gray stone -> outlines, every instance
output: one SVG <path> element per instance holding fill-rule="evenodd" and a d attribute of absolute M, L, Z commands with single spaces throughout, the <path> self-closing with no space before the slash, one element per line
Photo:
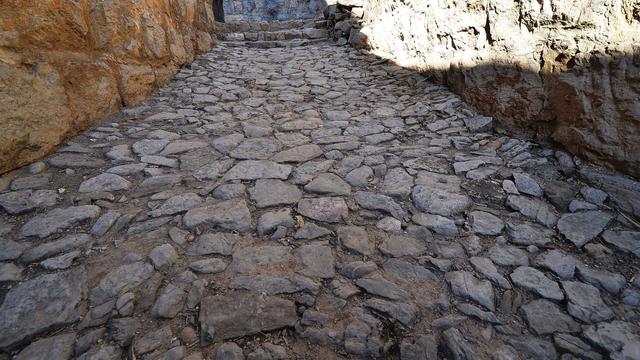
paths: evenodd
<path fill-rule="evenodd" d="M 342 221 L 342 219 L 346 217 L 348 213 L 348 208 L 345 202 L 342 198 L 334 197 L 324 197 L 322 198 L 304 198 L 299 201 L 297 211 L 302 215 L 315 220 L 325 222 L 331 222 L 333 223 Z"/>
<path fill-rule="evenodd" d="M 586 244 L 598 236 L 605 228 L 613 217 L 608 213 L 600 211 L 588 211 L 586 212 L 582 212 L 563 215 L 557 223 L 558 231 L 579 248 L 581 248 Z"/>
<path fill-rule="evenodd" d="M 528 256 L 526 252 L 518 248 L 513 246 L 500 244 L 498 243 L 491 248 L 488 253 L 491 260 L 495 263 L 502 266 L 525 266 L 529 265 Z"/>
<path fill-rule="evenodd" d="M 93 192 L 112 192 L 116 191 L 127 190 L 131 188 L 132 184 L 128 181 L 118 175 L 113 174 L 109 173 L 104 173 L 90 179 L 86 180 L 81 183 L 78 191 L 82 193 Z"/>
<path fill-rule="evenodd" d="M 305 191 L 314 193 L 330 195 L 338 195 L 336 196 L 345 195 L 349 195 L 351 192 L 351 188 L 349 184 L 336 175 L 329 173 L 322 173 L 316 177 L 304 187 Z"/>
<path fill-rule="evenodd" d="M 600 271 L 593 269 L 582 263 L 578 262 L 576 265 L 577 274 L 580 279 L 612 294 L 617 294 L 625 285 L 627 281 L 621 274 L 610 272 L 603 270 Z"/>
<path fill-rule="evenodd" d="M 530 328 L 536 335 L 543 335 L 557 333 L 566 333 L 579 332 L 581 329 L 580 325 L 569 316 L 561 311 L 559 306 L 550 301 L 543 299 L 538 299 L 523 305 L 520 309 Z"/>
<path fill-rule="evenodd" d="M 112 270 L 99 281 L 98 285 L 91 290 L 90 296 L 91 304 L 95 306 L 104 304 L 111 300 L 115 300 L 119 295 L 130 291 L 138 287 L 152 276 L 154 272 L 151 264 L 139 262 L 122 265 Z"/>
<path fill-rule="evenodd" d="M 441 340 L 442 346 L 452 359 L 457 360 L 473 360 L 477 359 L 471 344 L 463 337 L 459 330 L 454 328 L 449 329 L 444 331 L 442 335 L 443 335 Z"/>
<path fill-rule="evenodd" d="M 532 291 L 548 299 L 560 301 L 564 299 L 564 294 L 556 282 L 548 278 L 541 272 L 533 268 L 525 266 L 520 266 L 513 271 L 510 276 L 515 285 L 524 289 Z"/>
<path fill-rule="evenodd" d="M 115 174 L 121 176 L 125 176 L 134 175 L 143 171 L 147 166 L 147 164 L 141 163 L 131 164 L 121 165 L 110 168 L 105 171 L 108 173 Z"/>
<path fill-rule="evenodd" d="M 467 117 L 463 119 L 466 127 L 472 132 L 490 132 L 493 128 L 493 118 L 479 115 L 474 117 Z"/>
<path fill-rule="evenodd" d="M 395 257 L 410 256 L 416 256 L 424 253 L 427 249 L 425 241 L 431 239 L 419 239 L 413 236 L 409 236 L 402 234 L 388 234 L 379 246 L 379 250 L 384 254 Z"/>
<path fill-rule="evenodd" d="M 165 244 L 156 247 L 150 252 L 149 257 L 156 270 L 161 271 L 165 271 L 169 269 L 177 260 L 178 255 L 174 248 L 169 244 Z"/>
<path fill-rule="evenodd" d="M 271 161 L 263 160 L 246 160 L 238 163 L 223 176 L 223 181 L 238 180 L 252 180 L 268 178 L 281 179 L 287 179 L 292 170 L 291 166 L 279 164 Z"/>
<path fill-rule="evenodd" d="M 219 137 L 212 141 L 212 146 L 218 151 L 224 154 L 228 154 L 231 150 L 235 148 L 244 140 L 244 135 L 237 133 L 231 134 Z"/>
<path fill-rule="evenodd" d="M 78 167 L 89 168 L 99 168 L 105 165 L 104 160 L 85 154 L 64 153 L 55 155 L 48 159 L 49 164 L 54 167 L 61 168 L 74 168 Z"/>
<path fill-rule="evenodd" d="M 530 176 L 528 174 L 518 173 L 514 173 L 513 176 L 516 187 L 519 192 L 525 194 L 531 195 L 536 197 L 540 197 L 543 195 L 543 191 L 539 184 Z"/>
<path fill-rule="evenodd" d="M 409 195 L 413 186 L 414 181 L 412 176 L 407 173 L 403 168 L 393 168 L 386 173 L 382 186 L 383 192 L 387 195 L 398 197 L 405 197 Z"/>
<path fill-rule="evenodd" d="M 317 225 L 313 223 L 306 222 L 298 229 L 294 235 L 294 239 L 301 239 L 310 240 L 314 239 L 331 234 L 332 232 L 328 229 Z"/>
<path fill-rule="evenodd" d="M 276 264 L 281 265 L 285 265 L 294 261 L 294 258 L 291 254 L 291 248 L 284 246 L 260 246 L 256 247 L 251 247 L 243 248 L 234 252 L 231 267 L 232 271 L 238 273 L 251 273 L 255 272 L 262 267 Z"/>
<path fill-rule="evenodd" d="M 50 190 L 24 190 L 26 191 L 7 192 L 9 193 L 0 194 L 0 207 L 2 208 L 8 213 L 12 215 L 18 215 L 38 209 L 54 206 L 58 200 L 58 195 L 56 191 Z"/>
<path fill-rule="evenodd" d="M 584 198 L 588 202 L 598 205 L 602 205 L 608 198 L 608 194 L 602 190 L 591 187 L 584 187 L 580 189 L 580 193 Z"/>
<path fill-rule="evenodd" d="M 640 330 L 638 326 L 632 323 L 615 320 L 614 321 L 592 325 L 583 332 L 583 336 L 590 342 L 604 349 L 608 352 L 611 359 L 634 359 L 640 357 Z"/>
<path fill-rule="evenodd" d="M 503 275 L 499 273 L 497 269 L 491 260 L 487 258 L 479 257 L 471 257 L 470 262 L 476 271 L 489 280 L 504 289 L 511 289 L 512 287 L 510 283 Z"/>
<path fill-rule="evenodd" d="M 375 251 L 375 247 L 374 243 L 370 241 L 365 228 L 353 226 L 341 226 L 336 229 L 338 241 L 341 245 L 349 249 L 364 255 L 372 255 Z"/>
<path fill-rule="evenodd" d="M 402 220 L 406 214 L 406 212 L 402 207 L 389 196 L 378 194 L 371 192 L 359 191 L 355 193 L 355 199 L 360 207 L 371 210 L 380 210 L 385 212 L 397 219 Z"/>
<path fill-rule="evenodd" d="M 413 278 L 419 279 L 436 280 L 436 276 L 429 270 L 421 266 L 410 263 L 406 261 L 401 260 L 392 258 L 386 261 L 383 266 L 385 271 L 386 272 L 395 276 L 402 279 Z"/>
<path fill-rule="evenodd" d="M 53 274 L 42 275 L 34 279 L 24 282 L 10 289 L 6 295 L 0 308 L 0 349 L 10 349 L 42 333 L 61 327 L 79 320 L 82 315 L 82 301 L 86 298 L 87 289 L 86 285 L 87 277 L 85 269 L 81 266 L 67 271 Z"/>
<path fill-rule="evenodd" d="M 535 220 L 548 227 L 554 226 L 557 222 L 558 218 L 553 208 L 542 200 L 529 198 L 525 196 L 511 195 L 507 197 L 506 205 L 515 210 L 520 212 L 523 215 L 531 219 Z"/>
<path fill-rule="evenodd" d="M 379 276 L 374 276 L 370 277 L 356 279 L 356 285 L 371 294 L 387 298 L 391 300 L 405 300 L 409 298 L 410 294 L 395 284 Z"/>
<path fill-rule="evenodd" d="M 150 215 L 154 217 L 173 215 L 179 213 L 184 212 L 197 207 L 203 204 L 204 200 L 198 195 L 194 193 L 185 193 L 178 195 L 174 196 L 166 200 L 162 205 L 150 212 Z"/>
<path fill-rule="evenodd" d="M 415 205 L 419 210 L 429 213 L 445 216 L 451 216 L 462 212 L 468 208 L 472 203 L 471 199 L 467 196 L 462 194 L 454 193 L 439 189 L 436 189 L 421 185 L 416 185 L 413 189 L 412 194 L 412 198 Z"/>
<path fill-rule="evenodd" d="M 459 231 L 455 221 L 449 218 L 443 216 L 423 213 L 417 213 L 413 215 L 412 220 L 415 223 L 425 227 L 441 235 L 446 236 L 454 236 L 458 235 Z"/>
<path fill-rule="evenodd" d="M 249 231 L 252 227 L 252 221 L 251 214 L 244 200 L 228 200 L 216 204 L 190 210 L 184 215 L 183 220 L 184 225 L 191 228 L 201 225 L 207 227 L 218 227 L 229 230 L 236 230 L 242 232 Z"/>
<path fill-rule="evenodd" d="M 527 359 L 535 359 L 539 360 L 554 359 L 558 358 L 555 348 L 551 342 L 531 337 L 525 337 L 521 338 L 510 338 L 507 340 L 517 351 L 519 355 L 523 356 Z"/>
<path fill-rule="evenodd" d="M 573 278 L 576 265 L 576 261 L 574 257 L 565 254 L 557 250 L 550 250 L 538 256 L 535 262 L 538 267 L 543 267 L 552 271 L 561 279 L 565 280 Z"/>
<path fill-rule="evenodd" d="M 297 271 L 306 276 L 324 278 L 333 278 L 335 275 L 335 262 L 330 246 L 314 245 L 304 245 L 295 250 L 295 254 L 299 259 L 303 266 L 303 268 Z"/>
<path fill-rule="evenodd" d="M 580 339 L 574 336 L 567 334 L 555 334 L 554 337 L 554 343 L 557 348 L 566 352 L 570 353 L 574 355 L 580 359 L 597 360 L 603 359 L 601 354 L 593 350 L 590 346 Z"/>
<path fill-rule="evenodd" d="M 270 138 L 250 138 L 245 140 L 232 150 L 229 152 L 229 156 L 238 159 L 265 160 L 269 158 L 280 149 L 280 145 L 277 140 Z"/>
<path fill-rule="evenodd" d="M 65 360 L 71 359 L 74 351 L 74 344 L 76 337 L 76 333 L 65 333 L 67 334 L 58 335 L 41 339 L 32 343 L 21 351 L 14 359 L 17 360 L 52 360 L 56 359 Z"/>
<path fill-rule="evenodd" d="M 368 166 L 362 166 L 352 170 L 346 174 L 345 179 L 349 184 L 355 187 L 364 187 L 368 186 L 370 177 L 373 177 L 373 170 Z"/>
<path fill-rule="evenodd" d="M 279 227 L 291 228 L 295 226 L 295 222 L 291 214 L 291 209 L 286 208 L 271 212 L 264 213 L 259 219 L 257 226 L 258 235 L 261 237 L 274 233 Z"/>
<path fill-rule="evenodd" d="M 255 186 L 249 190 L 252 200 L 255 201 L 257 207 L 261 208 L 280 205 L 295 204 L 301 199 L 302 193 L 297 186 L 275 179 L 260 179 L 256 181 Z"/>
<path fill-rule="evenodd" d="M 628 253 L 634 254 L 636 256 L 640 257 L 640 232 L 634 231 L 605 231 L 602 235 L 603 240 L 608 243 L 613 245 L 617 248 L 623 252 Z"/>
<path fill-rule="evenodd" d="M 95 236 L 102 236 L 107 233 L 120 217 L 121 213 L 117 211 L 108 211 L 98 218 L 98 219 L 92 227 L 90 233 Z"/>
<path fill-rule="evenodd" d="M 388 315 L 393 319 L 398 321 L 404 325 L 407 326 L 411 325 L 418 315 L 418 309 L 414 304 L 395 301 L 390 301 L 373 298 L 366 301 L 364 304 L 367 307 Z"/>
<path fill-rule="evenodd" d="M 507 227 L 511 242 L 520 245 L 530 245 L 543 246 L 550 243 L 555 232 L 551 230 L 538 225 L 529 223 L 508 223 Z"/>
<path fill-rule="evenodd" d="M 215 233 L 203 234 L 187 249 L 187 255 L 197 256 L 214 254 L 223 255 L 231 255 L 234 244 L 241 238 L 238 235 L 226 233 L 217 232 Z"/>
<path fill-rule="evenodd" d="M 147 163 L 147 164 L 166 167 L 172 168 L 176 168 L 179 166 L 179 162 L 177 159 L 169 158 L 163 156 L 153 155 L 145 155 L 140 158 L 141 162 Z"/>
<path fill-rule="evenodd" d="M 225 342 L 219 346 L 216 350 L 214 358 L 216 360 L 245 360 L 245 358 L 242 350 L 236 343 L 230 342 Z"/>
<path fill-rule="evenodd" d="M 12 263 L 0 263 L 0 283 L 3 282 L 13 281 L 13 282 L 17 281 L 21 281 L 23 278 L 22 272 L 23 270 L 22 268 Z"/>
<path fill-rule="evenodd" d="M 373 262 L 354 261 L 341 266 L 340 271 L 341 274 L 351 279 L 356 279 L 366 275 L 373 272 L 377 270 L 377 265 Z"/>
<path fill-rule="evenodd" d="M 209 259 L 205 259 L 193 262 L 189 264 L 189 268 L 193 271 L 197 273 L 204 274 L 211 274 L 218 273 L 223 271 L 227 268 L 228 264 L 224 261 L 220 259 L 214 258 Z"/>
<path fill-rule="evenodd" d="M 55 241 L 36 246 L 25 250 L 20 257 L 20 261 L 24 263 L 28 263 L 44 259 L 63 252 L 88 247 L 92 242 L 91 237 L 85 234 L 76 234 L 67 236 Z"/>
<path fill-rule="evenodd" d="M 225 174 L 234 164 L 234 160 L 230 159 L 225 159 L 227 160 L 214 161 L 210 163 L 199 168 L 193 172 L 193 177 L 200 181 L 214 180 Z"/>
<path fill-rule="evenodd" d="M 292 175 L 292 179 L 293 183 L 298 184 L 306 184 L 311 181 L 318 174 L 323 173 L 327 171 L 334 165 L 335 161 L 333 160 L 326 160 L 328 161 L 316 162 L 307 162 L 299 166 L 293 171 Z"/>
<path fill-rule="evenodd" d="M 478 280 L 472 273 L 464 271 L 453 271 L 445 274 L 445 280 L 450 284 L 452 292 L 456 295 L 473 301 L 492 311 L 495 311 L 495 301 L 493 288 L 488 281 Z"/>
<path fill-rule="evenodd" d="M 226 339 L 251 335 L 261 332 L 274 330 L 293 326 L 297 320 L 296 308 L 294 302 L 276 297 L 245 294 L 241 296 L 217 296 L 207 297 L 202 300 L 199 317 L 201 332 L 201 343 L 205 344 Z"/>
<path fill-rule="evenodd" d="M 288 276 L 270 275 L 260 275 L 242 275 L 234 277 L 229 284 L 229 289 L 243 289 L 253 292 L 262 293 L 270 295 L 285 294 L 289 294 L 303 291 L 311 293 L 317 293 L 321 285 L 308 278 L 297 275 Z"/>
<path fill-rule="evenodd" d="M 182 309 L 187 295 L 184 290 L 169 283 L 162 289 L 151 310 L 152 316 L 158 318 L 175 318 Z"/>
<path fill-rule="evenodd" d="M 171 343 L 173 335 L 170 326 L 164 326 L 162 328 L 148 332 L 144 335 L 134 341 L 134 349 L 136 354 L 141 355 L 151 352 L 159 348 L 166 348 Z"/>
<path fill-rule="evenodd" d="M 20 232 L 20 237 L 23 238 L 34 236 L 43 239 L 50 235 L 64 230 L 85 220 L 97 218 L 100 212 L 100 207 L 93 205 L 84 205 L 65 208 L 60 208 L 54 209 L 42 215 L 38 215 L 27 222 L 22 228 Z"/>
<path fill-rule="evenodd" d="M 199 141 L 179 140 L 175 140 L 168 144 L 160 153 L 160 155 L 165 156 L 173 155 L 178 154 L 185 153 L 185 152 L 197 149 L 206 147 L 210 146 L 205 142 Z"/>
<path fill-rule="evenodd" d="M 495 315 L 493 312 L 481 310 L 479 307 L 466 303 L 461 303 L 456 303 L 456 308 L 461 312 L 466 315 L 474 317 L 482 321 L 488 322 L 494 324 L 500 324 L 501 322 Z"/>
<path fill-rule="evenodd" d="M 144 139 L 134 143 L 132 146 L 133 152 L 139 155 L 150 155 L 159 153 L 163 149 L 169 144 L 169 141 L 165 139 Z"/>
<path fill-rule="evenodd" d="M 614 313 L 603 301 L 597 288 L 588 284 L 574 281 L 573 282 L 565 281 L 561 283 L 565 291 L 568 300 L 567 309 L 570 315 L 586 323 L 594 323 L 610 319 L 614 317 Z"/>
<path fill-rule="evenodd" d="M 72 266 L 74 260 L 80 256 L 80 251 L 76 250 L 59 256 L 42 261 L 40 264 L 44 269 L 51 270 L 61 270 L 66 269 Z"/>
<path fill-rule="evenodd" d="M 302 145 L 277 153 L 270 160 L 277 162 L 290 162 L 299 163 L 308 161 L 313 159 L 323 154 L 322 149 L 318 145 L 312 144 L 308 144 Z"/>
<path fill-rule="evenodd" d="M 499 235 L 504 228 L 504 222 L 499 218 L 492 214 L 486 212 L 480 211 L 474 211 L 470 213 L 470 217 L 473 228 L 474 233 L 481 235 Z"/>

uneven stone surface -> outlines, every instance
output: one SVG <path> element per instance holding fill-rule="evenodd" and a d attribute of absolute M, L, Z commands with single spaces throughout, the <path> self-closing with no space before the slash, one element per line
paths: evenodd
<path fill-rule="evenodd" d="M 596 360 L 623 351 L 633 355 L 640 291 L 636 270 L 636 229 L 633 210 L 640 186 L 628 178 L 601 175 L 582 161 L 573 163 L 573 170 L 551 149 L 511 137 L 508 132 L 492 132 L 497 123 L 480 115 L 449 91 L 416 74 L 351 49 L 320 42 L 302 46 L 259 48 L 239 42 L 225 43 L 180 70 L 172 82 L 146 100 L 119 113 L 65 145 L 43 162 L 0 177 L 0 358 L 27 357 L 35 351 L 65 354 L 82 359 L 200 359 L 218 356 L 236 359 L 326 359 L 523 358 L 554 359 L 562 355 Z M 544 190 L 540 193 L 517 184 L 513 174 L 526 174 Z M 598 207 L 570 212 L 557 206 L 576 200 Z M 573 233 L 589 240 L 580 249 L 573 244 Z M 559 189 L 572 188 L 570 200 Z"/>

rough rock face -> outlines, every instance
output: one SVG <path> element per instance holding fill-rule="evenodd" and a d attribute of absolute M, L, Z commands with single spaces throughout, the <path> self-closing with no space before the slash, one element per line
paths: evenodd
<path fill-rule="evenodd" d="M 0 102 L 3 111 L 0 117 L 0 174 L 33 161 L 49 152 L 64 140 L 119 109 L 123 104 L 128 105 L 139 101 L 154 89 L 167 82 L 182 64 L 192 61 L 197 52 L 208 50 L 213 44 L 214 23 L 210 1 L 206 0 L 71 0 L 67 1 L 51 0 L 34 1 L 6 0 L 0 3 Z"/>
<path fill-rule="evenodd" d="M 353 1 L 340 0 L 343 9 L 350 9 L 351 19 L 336 15 L 335 27 L 336 37 L 343 36 L 354 46 L 371 48 L 377 56 L 391 59 L 399 65 L 433 74 L 433 78 L 446 84 L 485 114 L 497 117 L 503 124 L 525 130 L 543 140 L 554 140 L 575 155 L 615 168 L 635 176 L 640 176 L 640 108 L 637 101 L 639 96 L 640 62 L 638 45 L 640 38 L 640 5 L 634 0 L 603 1 L 534 0 L 450 1 L 443 2 L 390 0 Z"/>
<path fill-rule="evenodd" d="M 263 21 L 285 20 L 311 18 L 323 9 L 326 4 L 326 0 L 224 0 L 225 21 L 231 21 L 241 20 L 258 22 Z"/>

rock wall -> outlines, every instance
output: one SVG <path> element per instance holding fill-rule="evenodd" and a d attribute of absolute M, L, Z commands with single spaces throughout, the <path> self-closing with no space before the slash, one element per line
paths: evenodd
<path fill-rule="evenodd" d="M 300 19 L 312 18 L 318 13 L 322 11 L 327 4 L 326 0 L 224 0 L 225 21 L 249 21 L 253 22 Z"/>
<path fill-rule="evenodd" d="M 64 140 L 122 107 L 139 101 L 154 89 L 169 80 L 181 65 L 193 60 L 197 52 L 208 50 L 213 44 L 214 23 L 210 0 L 1 0 L 0 5 L 0 174 L 43 156 Z"/>
<path fill-rule="evenodd" d="M 446 84 L 485 114 L 495 116 L 505 125 L 525 130 L 540 140 L 553 140 L 576 155 L 617 169 L 635 176 L 640 176 L 640 61 L 640 2 L 633 0 L 482 0 L 467 1 L 447 0 L 430 1 L 417 0 L 338 0 L 339 6 L 335 24 L 336 37 L 345 36 L 353 46 L 368 47 L 379 56 L 391 59 L 400 65 L 428 73 L 435 79 Z M 352 17 L 344 19 L 339 9 L 346 9 Z"/>

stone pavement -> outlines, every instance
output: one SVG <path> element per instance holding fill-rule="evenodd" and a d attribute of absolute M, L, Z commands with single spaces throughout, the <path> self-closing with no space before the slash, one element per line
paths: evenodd
<path fill-rule="evenodd" d="M 365 54 L 325 43 L 286 49 L 263 49 L 222 45 L 183 69 L 171 83 L 137 106 L 128 108 L 66 144 L 48 158 L 0 179 L 0 359 L 68 359 L 370 359 L 570 359 L 640 359 L 640 331 L 638 326 L 640 234 L 632 217 L 618 211 L 638 203 L 637 181 L 599 174 L 584 164 L 576 165 L 568 155 L 492 132 L 493 120 L 479 115 L 452 93 L 407 70 L 385 64 Z M 624 186 L 625 195 L 588 186 L 582 179 L 613 179 Z"/>

